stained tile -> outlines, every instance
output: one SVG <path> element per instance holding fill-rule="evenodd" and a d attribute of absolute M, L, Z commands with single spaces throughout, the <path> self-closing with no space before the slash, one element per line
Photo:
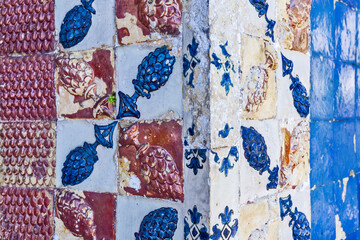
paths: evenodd
<path fill-rule="evenodd" d="M 56 137 L 55 126 L 57 125 L 53 122 L 22 122 L 18 123 L 4 123 L 0 124 L 0 146 L 1 150 L 0 161 L 0 184 L 2 185 L 28 187 L 53 187 L 55 183 L 55 159 Z"/>
<path fill-rule="evenodd" d="M 336 2 L 335 5 L 334 17 L 335 29 L 335 55 L 336 59 L 340 60 L 353 62 L 355 61 L 356 35 L 356 12 L 346 5 L 340 2 Z"/>
<path fill-rule="evenodd" d="M 120 193 L 124 194 L 128 193 L 134 195 L 146 196 L 153 198 L 160 198 L 184 201 L 183 186 L 183 167 L 182 158 L 183 154 L 181 134 L 182 130 L 181 123 L 177 120 L 173 120 L 166 122 L 138 122 L 128 127 L 120 128 L 119 153 L 119 189 Z"/>
<path fill-rule="evenodd" d="M 334 31 L 334 4 L 333 0 L 312 0 L 311 13 L 311 43 L 312 51 L 319 53 L 325 56 L 332 57 L 334 56 L 334 48 L 335 44 Z"/>
<path fill-rule="evenodd" d="M 335 119 L 342 119 L 353 118 L 355 115 L 355 69 L 352 65 L 335 62 L 335 71 L 334 75 L 335 83 L 335 96 L 334 115 Z"/>
<path fill-rule="evenodd" d="M 49 0 L 41 1 L 35 0 L 37 1 L 2 1 L 0 4 L 1 14 L 0 25 L 1 29 L 0 34 L 0 55 L 19 54 L 29 54 L 49 52 L 54 50 L 55 40 L 54 34 L 55 26 L 54 11 L 55 5 L 54 0 Z"/>
<path fill-rule="evenodd" d="M 8 57 L 0 58 L 0 101 L 1 105 L 0 112 L 0 120 L 52 120 L 56 119 L 55 91 L 54 76 L 54 57 L 49 55 L 37 55 L 29 57 Z"/>
<path fill-rule="evenodd" d="M 59 48 L 62 50 L 66 49 L 73 50 L 83 50 L 103 46 L 101 45 L 110 46 L 114 46 L 114 36 L 116 32 L 115 21 L 115 0 L 109 0 L 104 4 L 98 1 L 62 0 L 56 1 L 55 18 L 55 24 L 59 37 Z"/>
<path fill-rule="evenodd" d="M 333 119 L 334 113 L 334 71 L 335 65 L 333 61 L 327 58 L 323 58 L 318 56 L 312 56 L 311 61 L 311 95 L 310 93 L 311 99 L 310 116 L 313 121 L 325 120 L 329 120 Z"/>
<path fill-rule="evenodd" d="M 72 118 L 84 118 L 88 119 L 95 118 L 115 118 L 116 99 L 115 86 L 114 51 L 110 49 L 103 48 L 92 51 L 76 52 L 69 54 L 59 54 L 56 58 L 56 73 L 58 102 L 58 113 L 59 117 Z"/>
<path fill-rule="evenodd" d="M 42 189 L 24 189 L 16 188 L 0 187 L 0 216 L 2 220 L 0 224 L 2 230 L 1 234 L 1 238 L 6 239 L 31 239 L 38 238 L 51 240 L 53 235 L 54 231 L 53 221 L 54 219 L 53 197 L 53 193 L 54 192 Z"/>
<path fill-rule="evenodd" d="M 333 167 L 333 161 L 334 157 L 332 154 L 333 145 L 333 141 L 334 137 L 332 124 L 328 122 L 314 122 L 310 124 L 310 165 L 311 169 L 310 174 L 310 179 L 311 189 L 315 186 L 319 187 L 327 183 L 332 179 L 330 169 L 334 168 Z"/>
<path fill-rule="evenodd" d="M 76 191 L 60 190 L 56 190 L 55 206 L 56 211 L 55 224 L 55 239 L 65 239 L 69 240 L 84 239 L 104 239 L 115 240 L 115 221 L 116 195 L 108 193 L 100 193 L 81 191 Z"/>
<path fill-rule="evenodd" d="M 155 3 L 145 0 L 136 1 L 120 0 L 116 0 L 116 22 L 118 42 L 121 44 L 129 44 L 133 43 L 159 39 L 161 35 L 172 36 L 178 36 L 181 31 L 182 3 L 180 0 L 176 0 L 169 2 L 159 1 Z"/>

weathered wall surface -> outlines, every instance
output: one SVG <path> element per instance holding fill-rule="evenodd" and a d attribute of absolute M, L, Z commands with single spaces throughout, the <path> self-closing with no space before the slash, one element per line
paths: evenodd
<path fill-rule="evenodd" d="M 360 239 L 358 158 L 358 87 L 360 4 L 354 0 L 110 0 L 2 0 L 0 4 L 0 239 L 122 239 L 226 240 L 285 239 Z"/>

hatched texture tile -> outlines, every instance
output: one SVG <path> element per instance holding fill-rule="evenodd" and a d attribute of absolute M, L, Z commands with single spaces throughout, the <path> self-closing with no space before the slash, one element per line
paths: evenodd
<path fill-rule="evenodd" d="M 52 239 L 53 233 L 54 232 L 53 225 L 54 214 L 53 211 L 53 193 L 50 191 L 38 189 L 26 189 L 2 187 L 0 189 L 0 239 L 44 239 L 48 240 Z"/>
<path fill-rule="evenodd" d="M 27 187 L 53 187 L 55 179 L 55 157 L 56 135 L 55 128 L 56 124 L 53 122 L 25 122 L 20 123 L 6 123 L 0 124 L 0 146 L 1 150 L 0 154 L 0 184 L 5 185 Z"/>
<path fill-rule="evenodd" d="M 183 201 L 184 197 L 183 192 L 183 175 L 182 158 L 183 154 L 181 137 L 182 127 L 178 121 L 174 120 L 167 122 L 153 122 L 147 123 L 143 122 L 134 124 L 127 128 L 123 128 L 120 132 L 119 160 L 120 182 L 119 191 L 124 194 L 129 193 L 135 195 L 141 195 L 149 197 L 170 199 Z"/>
<path fill-rule="evenodd" d="M 8 57 L 0 58 L 0 120 L 52 120 L 56 119 L 55 91 L 54 76 L 54 58 L 49 55 L 35 55 L 37 56 L 23 57 Z"/>
<path fill-rule="evenodd" d="M 0 1 L 0 55 L 7 55 L 16 53 L 19 54 L 29 54 L 49 52 L 54 50 L 55 42 L 54 36 L 55 24 L 54 11 L 55 5 L 54 0 L 25 0 L 11 1 Z"/>

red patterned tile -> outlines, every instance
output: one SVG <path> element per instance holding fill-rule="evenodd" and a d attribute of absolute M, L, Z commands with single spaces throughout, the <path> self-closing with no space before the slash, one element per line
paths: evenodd
<path fill-rule="evenodd" d="M 6 57 L 0 58 L 0 120 L 56 120 L 55 90 L 54 73 L 54 57 L 49 55 L 35 55 L 37 56 L 25 57 Z"/>
<path fill-rule="evenodd" d="M 6 55 L 14 53 L 22 54 L 23 53 L 40 53 L 49 52 L 54 50 L 54 34 L 55 26 L 54 9 L 55 5 L 53 0 L 16 0 L 18 1 L 10 0 L 3 1 L 0 1 L 0 55 Z"/>
<path fill-rule="evenodd" d="M 115 194 L 105 193 L 100 193 L 76 191 L 57 190 L 56 199 L 56 234 L 59 239 L 73 239 L 73 237 L 81 237 L 84 239 L 115 239 L 115 202 L 116 198 Z"/>
<path fill-rule="evenodd" d="M 0 239 L 10 239 L 8 240 L 19 239 L 25 240 L 32 239 L 44 239 L 48 240 L 52 239 L 54 231 L 53 221 L 54 217 L 53 200 L 53 194 L 51 191 L 36 189 L 26 189 L 16 188 L 0 187 Z"/>
<path fill-rule="evenodd" d="M 0 184 L 3 185 L 30 187 L 53 187 L 55 179 L 55 153 L 56 141 L 55 122 L 27 122 L 25 123 L 6 123 L 0 124 Z"/>
<path fill-rule="evenodd" d="M 120 130 L 119 153 L 120 177 L 127 176 L 128 178 L 121 179 L 120 188 L 126 192 L 135 195 L 141 195 L 149 197 L 179 200 L 183 201 L 183 177 L 182 158 L 183 148 L 181 138 L 181 134 L 182 128 L 178 121 L 173 120 L 168 122 L 155 122 L 148 123 L 146 122 L 136 123 L 129 127 Z M 140 186 L 136 187 L 129 184 L 136 177 L 140 182 Z M 127 171 L 127 175 L 123 173 L 123 171 Z"/>

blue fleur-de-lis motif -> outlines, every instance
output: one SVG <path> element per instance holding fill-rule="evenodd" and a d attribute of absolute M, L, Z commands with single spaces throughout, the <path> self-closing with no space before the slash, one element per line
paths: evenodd
<path fill-rule="evenodd" d="M 308 95 L 306 89 L 300 81 L 298 77 L 294 77 L 292 74 L 293 70 L 293 62 L 285 57 L 282 53 L 282 59 L 283 75 L 284 77 L 288 75 L 289 75 L 292 82 L 290 86 L 290 90 L 292 90 L 293 102 L 294 105 L 297 111 L 301 117 L 306 118 L 309 113 L 310 104 L 310 100 Z"/>
<path fill-rule="evenodd" d="M 234 129 L 234 128 L 229 126 L 229 124 L 226 124 L 224 128 L 224 129 L 219 131 L 218 136 L 223 138 L 227 138 L 230 132 L 230 130 Z"/>
<path fill-rule="evenodd" d="M 197 206 L 195 204 L 193 208 L 188 210 L 188 214 L 190 217 L 190 222 L 188 216 L 185 216 L 184 223 L 184 239 L 187 240 L 209 240 L 209 234 L 206 226 L 203 224 L 200 225 L 200 221 L 202 217 L 202 214 L 198 212 Z"/>
<path fill-rule="evenodd" d="M 218 224 L 212 227 L 213 233 L 210 237 L 210 239 L 217 240 L 229 240 L 230 238 L 234 238 L 238 230 L 238 219 L 233 219 L 233 224 L 229 224 L 231 223 L 231 217 L 234 211 L 227 206 L 226 205 L 224 212 L 224 213 L 219 214 L 219 218 L 221 218 L 222 227 L 221 225 L 220 229 Z"/>
<path fill-rule="evenodd" d="M 92 14 L 96 14 L 95 10 L 92 6 L 93 0 L 81 0 L 82 5 L 78 5 L 71 9 L 66 15 L 62 23 L 60 32 L 59 37 L 60 35 L 60 42 L 64 48 L 68 48 L 72 47 L 76 45 L 84 39 L 88 32 L 92 24 Z"/>
<path fill-rule="evenodd" d="M 183 75 L 186 79 L 189 75 L 189 80 L 187 84 L 192 88 L 194 88 L 193 82 L 194 80 L 194 75 L 195 67 L 200 63 L 200 59 L 197 58 L 198 50 L 199 43 L 196 41 L 194 37 L 193 36 L 192 43 L 190 44 L 188 44 L 187 48 L 189 55 L 185 53 L 183 57 Z"/>
<path fill-rule="evenodd" d="M 251 167 L 258 171 L 261 176 L 266 170 L 270 176 L 268 177 L 269 181 L 267 185 L 267 190 L 276 188 L 278 184 L 278 175 L 279 167 L 277 166 L 270 170 L 270 159 L 267 153 L 267 146 L 264 137 L 259 133 L 252 127 L 249 128 L 241 126 L 241 131 L 243 142 L 244 155 L 248 162 Z"/>
<path fill-rule="evenodd" d="M 132 82 L 134 86 L 135 92 L 131 97 L 128 95 L 120 91 L 118 93 L 120 101 L 119 111 L 116 119 L 121 119 L 125 117 L 133 117 L 140 118 L 140 112 L 137 110 L 137 106 L 136 102 L 139 97 L 145 97 L 150 100 L 151 95 L 150 93 L 157 90 L 166 84 L 169 78 L 173 71 L 173 67 L 176 61 L 175 57 L 170 55 L 170 49 L 166 46 L 157 49 L 146 56 L 138 67 L 138 73 L 136 78 Z"/>
<path fill-rule="evenodd" d="M 226 94 L 227 96 L 230 90 L 230 87 L 233 87 L 233 83 L 232 83 L 230 75 L 231 71 L 235 74 L 234 65 L 231 59 L 231 55 L 228 52 L 226 48 L 228 46 L 228 42 L 227 41 L 224 45 L 220 45 L 220 47 L 222 51 L 223 59 L 219 58 L 214 52 L 212 55 L 213 60 L 211 62 L 217 69 L 218 70 L 223 70 L 222 78 L 221 82 L 221 86 L 225 88 Z"/>
<path fill-rule="evenodd" d="M 62 172 L 62 183 L 64 186 L 69 185 L 75 185 L 79 184 L 85 180 L 90 176 L 93 171 L 95 163 L 99 160 L 98 158 L 96 149 L 99 144 L 107 148 L 113 148 L 113 134 L 117 121 L 105 126 L 101 126 L 95 125 L 94 127 L 95 131 L 95 135 L 96 141 L 92 144 L 85 142 L 82 147 L 78 147 L 73 150 L 66 156 L 66 160 L 63 165 Z"/>
<path fill-rule="evenodd" d="M 267 15 L 269 6 L 266 0 L 249 0 L 250 2 L 255 8 L 258 13 L 259 18 L 260 18 L 265 15 L 265 19 L 268 25 L 267 24 L 267 29 L 265 35 L 271 38 L 274 43 L 274 29 L 276 22 L 276 21 L 269 19 Z"/>
<path fill-rule="evenodd" d="M 311 230 L 309 222 L 305 214 L 301 212 L 300 213 L 296 207 L 294 212 L 292 212 L 291 208 L 293 204 L 292 202 L 291 195 L 289 195 L 286 197 L 280 198 L 280 215 L 282 220 L 288 215 L 289 215 L 291 219 L 289 223 L 289 227 L 293 226 L 292 227 L 293 239 L 296 240 L 310 240 L 311 238 Z"/>
<path fill-rule="evenodd" d="M 136 240 L 152 239 L 163 240 L 172 239 L 177 228 L 178 218 L 178 212 L 176 209 L 169 207 L 164 207 L 155 210 L 151 212 L 145 216 L 141 223 L 139 232 L 134 234 Z"/>
<path fill-rule="evenodd" d="M 186 164 L 186 165 L 188 168 L 193 170 L 194 175 L 197 175 L 199 169 L 203 169 L 203 164 L 200 163 L 206 163 L 206 149 L 191 149 L 185 151 L 185 159 L 190 161 L 191 162 Z"/>
<path fill-rule="evenodd" d="M 224 171 L 226 178 L 228 175 L 229 170 L 234 167 L 234 164 L 231 164 L 230 156 L 231 157 L 233 157 L 235 162 L 237 162 L 239 159 L 239 154 L 238 150 L 236 146 L 232 146 L 227 156 L 228 157 L 222 158 L 224 159 L 220 163 L 220 159 L 217 153 L 213 151 L 211 151 L 215 156 L 214 155 L 214 160 L 217 164 L 218 163 L 222 164 L 221 165 L 219 170 L 222 174 Z"/>

